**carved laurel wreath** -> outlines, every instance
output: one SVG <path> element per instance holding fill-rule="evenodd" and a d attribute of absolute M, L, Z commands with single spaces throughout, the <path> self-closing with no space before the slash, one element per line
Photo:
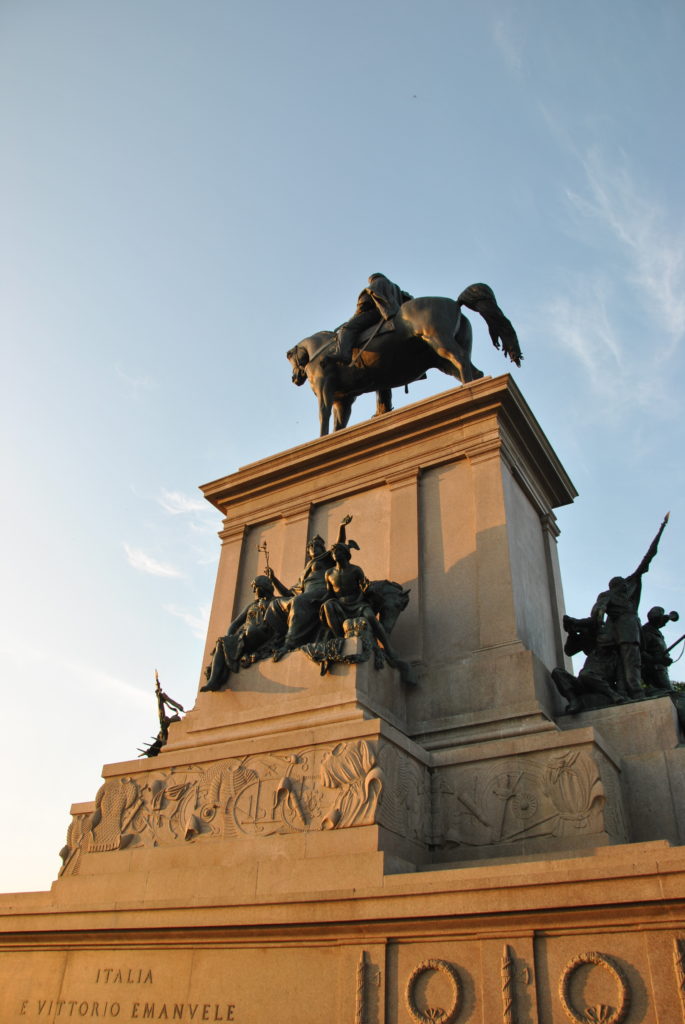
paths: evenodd
<path fill-rule="evenodd" d="M 569 961 L 562 974 L 559 985 L 559 995 L 564 1010 L 570 1020 L 576 1024 L 622 1024 L 626 1017 L 630 1006 L 631 997 L 627 979 L 619 966 L 608 956 L 599 952 L 587 952 L 576 956 Z M 589 1007 L 582 1013 L 578 1013 L 571 1003 L 569 990 L 572 976 L 578 968 L 587 964 L 592 964 L 606 968 L 618 985 L 619 993 L 619 1005 L 617 1009 L 602 1005 Z"/>
<path fill-rule="evenodd" d="M 411 1018 L 418 1024 L 451 1024 L 456 1019 L 461 999 L 462 989 L 458 973 L 452 965 L 445 961 L 438 959 L 428 959 L 418 964 L 414 969 L 408 979 L 405 994 L 406 1005 Z M 414 998 L 414 988 L 419 976 L 429 970 L 437 971 L 444 974 L 450 979 L 453 989 L 452 1005 L 447 1009 L 439 1008 L 430 1008 L 423 1012 L 417 1008 Z"/>

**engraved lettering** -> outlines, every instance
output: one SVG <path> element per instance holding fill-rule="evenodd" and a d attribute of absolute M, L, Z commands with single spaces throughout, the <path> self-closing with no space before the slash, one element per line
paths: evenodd
<path fill-rule="evenodd" d="M 153 984 L 153 974 L 151 968 L 129 968 L 125 970 L 111 967 L 105 968 L 98 968 L 96 972 L 95 982 L 106 984 Z"/>
<path fill-rule="evenodd" d="M 130 1021 L 138 1021 L 142 1019 L 160 1021 L 198 1021 L 222 1024 L 235 1021 L 235 1004 L 223 1003 L 173 1003 L 135 1000 L 130 1003 Z M 95 1018 L 99 1019 L 120 1017 L 121 1009 L 120 1002 L 77 1000 L 50 1000 L 43 998 L 37 998 L 34 1005 L 39 1017 L 48 1017 L 52 1020 L 67 1018 Z M 142 970 L 133 974 L 131 982 L 125 976 L 122 983 L 147 983 L 147 977 L 152 972 Z M 21 1000 L 17 1016 L 26 1016 L 31 1013 L 31 998 Z M 116 968 L 99 968 L 101 981 L 109 970 L 110 979 L 113 984 Z"/>

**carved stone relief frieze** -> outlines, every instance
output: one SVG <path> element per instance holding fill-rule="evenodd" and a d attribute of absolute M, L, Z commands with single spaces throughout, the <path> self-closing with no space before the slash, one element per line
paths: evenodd
<path fill-rule="evenodd" d="M 674 967 L 680 1000 L 682 1019 L 685 1024 L 685 941 L 674 938 L 673 959 Z"/>
<path fill-rule="evenodd" d="M 607 796 L 597 763 L 586 751 L 571 749 L 547 758 L 503 759 L 476 767 L 466 766 L 444 776 L 437 784 L 438 840 L 444 844 L 471 847 L 500 846 L 539 839 L 593 835 L 607 831 L 605 808 Z"/>
<path fill-rule="evenodd" d="M 106 781 L 98 792 L 93 815 L 81 815 L 71 823 L 63 855 L 66 865 L 77 852 L 107 852 L 135 846 L 159 846 L 206 837 L 225 838 L 257 837 L 365 825 L 375 821 L 386 782 L 374 743 L 363 740 L 339 743 L 333 747 L 309 747 L 293 753 L 256 755 L 222 761 L 207 768 L 190 765 Z"/>
<path fill-rule="evenodd" d="M 402 750 L 389 744 L 383 744 L 380 749 L 380 758 L 386 783 L 379 818 L 380 823 L 389 829 L 422 845 L 431 842 L 431 779 L 427 768 Z"/>
<path fill-rule="evenodd" d="M 88 813 L 79 813 L 73 815 L 67 831 L 66 844 L 59 853 L 63 863 L 58 875 L 69 874 L 75 866 L 78 854 L 86 832 L 90 826 L 92 815 Z"/>

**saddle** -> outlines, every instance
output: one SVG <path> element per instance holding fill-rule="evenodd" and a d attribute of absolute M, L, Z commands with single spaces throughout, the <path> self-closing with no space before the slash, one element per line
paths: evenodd
<path fill-rule="evenodd" d="M 394 320 L 392 318 L 382 323 L 380 328 L 377 323 L 365 328 L 358 336 L 354 347 L 355 351 L 365 346 L 371 338 L 394 330 Z M 338 327 L 335 331 L 335 337 L 336 345 L 340 345 L 341 333 L 346 326 L 347 321 Z"/>
<path fill-rule="evenodd" d="M 391 318 L 383 322 L 379 329 L 377 323 L 363 330 L 358 337 L 358 347 L 362 347 L 373 335 L 378 336 L 382 334 L 392 332 L 395 328 L 394 319 Z"/>

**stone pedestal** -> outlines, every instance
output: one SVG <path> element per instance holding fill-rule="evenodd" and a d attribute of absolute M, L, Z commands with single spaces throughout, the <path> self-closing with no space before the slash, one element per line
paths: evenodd
<path fill-rule="evenodd" d="M 203 667 L 216 638 L 251 597 L 250 582 L 264 568 L 258 547 L 267 542 L 272 567 L 289 584 L 302 572 L 308 536 L 334 539 L 343 514 L 354 516 L 347 533 L 361 545 L 354 559 L 371 579 L 391 579 L 412 592 L 391 639 L 420 681 L 411 688 L 386 663 L 335 664 L 326 675 L 300 651 L 237 672 L 224 693 L 199 693 L 194 709 L 170 728 L 169 741 L 158 758 L 107 765 L 95 802 L 73 805 L 63 872 L 48 893 L 1 896 L 3 1021 L 79 1019 L 280 1022 L 376 1024 L 415 1021 L 550 1024 L 566 1021 L 648 1022 L 685 1020 L 685 860 L 683 844 L 683 754 L 676 716 L 668 698 L 565 717 L 548 672 L 564 662 L 560 624 L 563 609 L 553 509 L 574 499 L 574 488 L 511 378 L 484 379 L 249 466 L 202 489 L 224 515 L 221 554 Z"/>

